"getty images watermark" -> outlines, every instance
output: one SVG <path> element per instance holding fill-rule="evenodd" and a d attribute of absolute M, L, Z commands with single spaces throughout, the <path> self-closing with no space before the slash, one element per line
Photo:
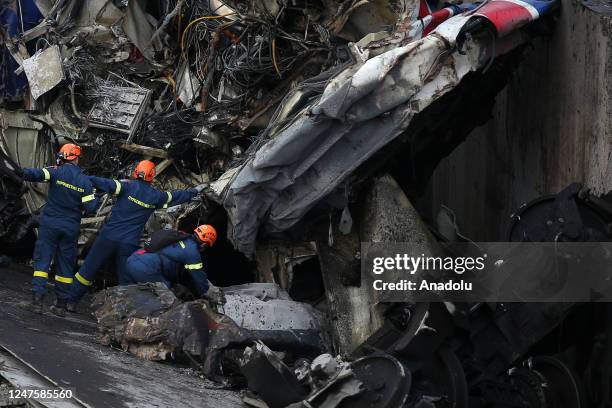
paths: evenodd
<path fill-rule="evenodd" d="M 478 257 L 454 257 L 426 256 L 422 254 L 416 257 L 404 253 L 389 257 L 379 256 L 372 259 L 372 273 L 377 276 L 390 271 L 400 271 L 413 276 L 418 272 L 428 272 L 437 271 L 452 272 L 456 275 L 461 276 L 467 271 L 483 271 L 486 267 L 485 262 L 486 254 Z M 374 279 L 373 288 L 378 291 L 392 290 L 427 291 L 472 291 L 473 283 L 462 279 L 456 280 L 452 278 L 442 282 L 438 281 L 432 281 L 425 278 L 417 280 L 401 279 L 396 282 L 386 282 L 382 279 Z"/>
<path fill-rule="evenodd" d="M 391 302 L 434 301 L 499 302 L 573 302 L 612 301 L 612 243 L 605 242 L 571 243 L 551 243 L 504 242 L 498 243 L 449 243 L 431 248 L 419 243 L 362 243 L 362 270 L 363 280 L 371 289 L 378 300 Z"/>

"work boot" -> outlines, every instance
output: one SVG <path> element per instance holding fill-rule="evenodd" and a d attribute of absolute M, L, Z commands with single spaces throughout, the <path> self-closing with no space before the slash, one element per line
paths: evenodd
<path fill-rule="evenodd" d="M 65 309 L 67 312 L 72 313 L 77 313 L 77 304 L 72 302 L 69 302 L 69 300 L 66 304 Z"/>
<path fill-rule="evenodd" d="M 41 314 L 42 314 L 43 308 L 43 303 L 44 295 L 39 293 L 33 293 L 33 297 L 32 301 L 30 305 L 30 310 L 36 313 Z"/>
<path fill-rule="evenodd" d="M 56 299 L 55 303 L 50 308 L 51 312 L 58 316 L 63 317 L 66 315 L 66 305 L 67 303 L 65 299 Z"/>

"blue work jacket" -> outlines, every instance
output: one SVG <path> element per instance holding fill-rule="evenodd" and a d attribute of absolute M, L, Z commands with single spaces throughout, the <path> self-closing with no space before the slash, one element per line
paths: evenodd
<path fill-rule="evenodd" d="M 156 210 L 188 202 L 199 193 L 194 189 L 177 190 L 170 192 L 162 192 L 155 188 L 149 183 L 142 180 L 116 180 L 90 176 L 90 180 L 96 189 L 103 192 L 114 194 L 117 198 L 109 218 L 100 231 L 100 235 L 110 240 L 127 243 L 133 245 L 138 245 L 145 225 L 151 214 Z"/>
<path fill-rule="evenodd" d="M 41 222 L 43 224 L 60 226 L 64 225 L 79 226 L 83 211 L 89 214 L 95 213 L 98 202 L 95 196 L 93 186 L 88 177 L 82 171 L 78 165 L 69 163 L 63 165 L 39 169 L 35 168 L 23 168 L 24 180 L 32 182 L 45 182 L 49 183 L 47 202 L 43 210 Z"/>

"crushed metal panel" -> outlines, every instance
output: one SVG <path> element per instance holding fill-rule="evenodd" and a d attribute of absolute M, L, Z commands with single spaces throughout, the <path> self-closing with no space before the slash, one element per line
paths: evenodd
<path fill-rule="evenodd" d="M 26 112 L 18 111 L 12 112 L 10 111 L 0 110 L 0 125 L 4 149 L 9 157 L 21 167 L 26 167 L 41 168 L 52 164 L 54 159 L 54 153 L 51 143 L 38 133 L 42 128 L 41 124 L 32 120 Z M 35 212 L 45 204 L 48 184 L 44 183 L 27 183 L 28 191 L 24 196 L 28 210 L 31 212 Z"/>
<path fill-rule="evenodd" d="M 236 292 L 236 294 L 226 294 L 226 303 L 219 307 L 219 312 L 224 314 L 232 319 L 240 326 L 249 330 L 313 330 L 320 331 L 322 325 L 323 317 L 321 313 L 308 304 L 290 300 L 278 299 L 261 300 L 254 296 Z"/>
<path fill-rule="evenodd" d="M 356 41 L 370 33 L 385 31 L 389 32 L 395 24 L 397 19 L 397 13 L 393 6 L 392 2 L 388 0 L 371 0 L 366 2 L 357 2 L 350 10 L 342 19 L 346 19 L 346 22 L 338 33 L 339 37 L 352 41 Z"/>
<path fill-rule="evenodd" d="M 39 51 L 31 57 L 23 61 L 23 68 L 29 83 L 31 95 L 34 99 L 38 99 L 42 95 L 55 87 L 65 78 L 59 48 L 56 44 L 42 51 Z"/>
<path fill-rule="evenodd" d="M 99 100 L 92 108 L 89 114 L 90 126 L 98 128 L 115 130 L 127 134 L 129 143 L 145 111 L 147 105 L 151 96 L 151 91 L 144 88 L 113 86 L 100 86 L 99 92 L 104 92 L 104 94 L 99 94 Z"/>
<path fill-rule="evenodd" d="M 49 0 L 34 0 L 34 2 L 38 8 L 41 13 L 45 16 L 48 14 L 51 9 L 53 5 L 53 3 Z"/>
<path fill-rule="evenodd" d="M 255 258 L 257 266 L 257 280 L 261 282 L 272 282 L 276 283 L 284 290 L 290 291 L 293 283 L 293 270 L 295 266 L 304 262 L 317 256 L 317 250 L 316 243 L 312 242 L 301 242 L 272 241 L 264 243 L 259 246 L 255 254 Z"/>
<path fill-rule="evenodd" d="M 243 356 L 240 362 L 241 366 L 240 369 L 247 379 L 249 388 L 257 392 L 270 408 L 280 408 L 285 407 L 290 404 L 301 400 L 307 395 L 307 391 L 290 368 L 283 362 L 280 356 L 265 345 L 264 343 L 257 341 L 253 346 L 245 348 Z"/>
<path fill-rule="evenodd" d="M 230 239 L 236 248 L 249 257 L 253 256 L 256 238 L 285 231 L 300 221 L 308 211 L 336 189 L 363 163 L 407 129 L 414 117 L 445 94 L 453 90 L 469 72 L 483 68 L 493 58 L 508 52 L 526 39 L 521 31 L 513 31 L 511 35 L 497 39 L 493 48 L 490 33 L 481 32 L 477 35 L 464 36 L 461 30 L 474 20 L 473 16 L 458 15 L 443 22 L 431 34 L 406 44 L 402 43 L 362 62 L 358 61 L 332 77 L 318 97 L 314 96 L 306 107 L 291 118 L 275 117 L 265 132 L 262 144 L 247 160 L 225 190 L 223 204 L 230 218 Z M 519 27 L 510 21 L 499 21 L 505 33 Z M 542 14 L 553 9 L 548 5 L 541 10 Z M 458 52 L 456 45 L 459 41 L 463 51 Z M 284 112 L 282 104 L 276 112 Z"/>
<path fill-rule="evenodd" d="M 89 0 L 84 2 L 76 19 L 75 24 L 78 27 L 96 26 L 107 26 L 109 27 L 113 25 L 126 14 L 125 12 L 119 9 L 115 4 L 116 2 L 105 0 Z"/>
<path fill-rule="evenodd" d="M 364 161 L 406 129 L 414 114 L 454 87 L 467 72 L 476 69 L 484 63 L 477 55 L 485 45 L 476 44 L 465 53 L 443 58 L 449 47 L 448 42 L 436 36 L 429 36 L 418 41 L 394 49 L 371 59 L 357 67 L 352 67 L 329 82 L 321 97 L 270 138 L 244 165 L 226 190 L 224 205 L 231 219 L 233 239 L 237 249 L 248 255 L 253 254 L 255 238 L 262 222 L 265 232 L 276 232 L 285 230 L 298 222 L 313 205 L 327 195 Z M 438 75 L 432 79 L 427 75 L 447 63 L 455 75 Z"/>

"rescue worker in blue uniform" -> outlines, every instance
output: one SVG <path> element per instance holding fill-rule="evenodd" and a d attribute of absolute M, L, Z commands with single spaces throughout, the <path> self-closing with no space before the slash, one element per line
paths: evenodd
<path fill-rule="evenodd" d="M 39 169 L 33 168 L 23 168 L 23 174 L 24 180 L 32 182 L 48 182 L 49 186 L 47 202 L 42 214 L 33 257 L 34 264 L 33 289 L 33 300 L 32 309 L 42 314 L 43 299 L 47 292 L 46 286 L 49 276 L 51 263 L 54 259 L 56 266 L 55 281 L 56 302 L 51 309 L 55 314 L 64 315 L 66 309 L 70 309 L 68 302 L 70 295 L 70 285 L 73 281 L 78 253 L 78 239 L 80 231 L 80 222 L 83 210 L 93 214 L 96 210 L 97 202 L 92 184 L 89 179 L 82 171 L 78 165 L 79 157 L 81 153 L 80 147 L 74 144 L 66 144 L 61 147 L 59 154 L 58 166 Z"/>
<path fill-rule="evenodd" d="M 94 187 L 99 191 L 114 194 L 117 198 L 109 218 L 100 231 L 83 264 L 77 273 L 71 287 L 71 301 L 77 303 L 87 291 L 88 287 L 92 285 L 97 272 L 105 262 L 114 258 L 120 284 L 125 278 L 125 263 L 128 257 L 138 248 L 143 229 L 151 214 L 156 210 L 188 202 L 203 190 L 204 184 L 193 188 L 168 192 L 162 192 L 150 185 L 155 175 L 155 163 L 145 160 L 138 164 L 132 176 L 132 180 L 115 180 L 91 176 L 90 179 Z"/>
<path fill-rule="evenodd" d="M 160 282 L 164 284 L 170 289 L 175 284 L 180 282 L 185 275 L 189 277 L 198 297 L 206 297 L 209 287 L 207 276 L 200 253 L 207 247 L 212 247 L 217 240 L 217 231 L 210 225 L 203 224 L 196 228 L 193 235 L 185 234 L 174 242 L 153 252 L 142 249 L 136 251 L 128 259 L 126 265 L 126 278 L 122 284 L 132 284 L 152 282 Z"/>

